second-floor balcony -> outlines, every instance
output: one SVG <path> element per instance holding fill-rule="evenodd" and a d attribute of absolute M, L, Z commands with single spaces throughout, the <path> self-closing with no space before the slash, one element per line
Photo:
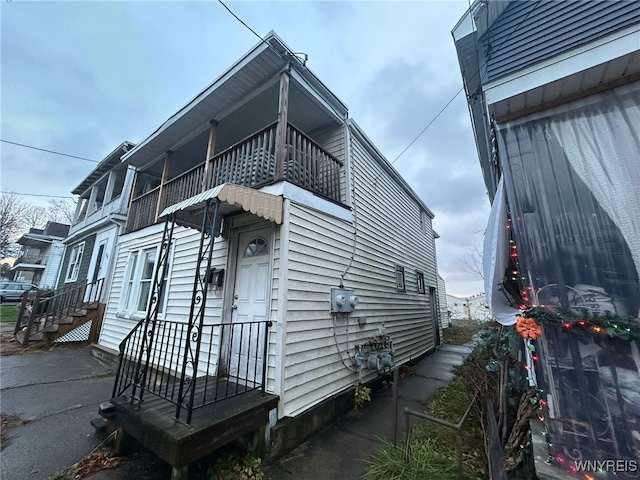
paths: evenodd
<path fill-rule="evenodd" d="M 44 268 L 46 264 L 47 256 L 39 254 L 24 254 L 17 258 L 14 263 L 13 267 L 22 266 L 28 266 L 36 268 L 40 266 Z"/>
<path fill-rule="evenodd" d="M 287 125 L 285 136 L 283 161 L 278 165 L 276 147 L 277 124 L 275 123 L 219 153 L 209 160 L 190 169 L 133 198 L 129 211 L 126 231 L 131 232 L 156 223 L 159 214 L 167 207 L 224 183 L 231 183 L 252 188 L 256 188 L 282 181 L 286 181 L 334 202 L 342 202 L 341 181 L 342 162 L 327 152 L 306 135 L 291 125 Z"/>

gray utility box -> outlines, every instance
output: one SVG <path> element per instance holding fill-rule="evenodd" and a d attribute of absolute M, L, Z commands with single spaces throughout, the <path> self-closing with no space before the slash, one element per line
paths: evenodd
<path fill-rule="evenodd" d="M 348 313 L 353 312 L 354 308 L 359 302 L 358 298 L 352 290 L 336 288 L 331 288 L 331 313 Z"/>

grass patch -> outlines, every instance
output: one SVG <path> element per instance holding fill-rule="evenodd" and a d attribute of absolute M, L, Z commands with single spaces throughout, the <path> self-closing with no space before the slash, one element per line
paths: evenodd
<path fill-rule="evenodd" d="M 457 477 L 457 465 L 454 451 L 434 441 L 419 442 L 412 440 L 407 447 L 406 443 L 394 445 L 386 440 L 379 450 L 374 462 L 369 466 L 363 478 L 365 480 L 426 480 L 450 480 Z"/>
<path fill-rule="evenodd" d="M 473 336 L 484 328 L 484 324 L 469 320 L 453 320 L 450 326 L 443 329 L 443 344 L 462 345 L 471 341 Z"/>
<path fill-rule="evenodd" d="M 482 363 L 477 360 L 477 355 L 474 351 L 461 366 L 456 369 L 456 376 L 449 384 L 435 392 L 429 399 L 425 411 L 429 415 L 457 424 L 461 419 L 473 398 L 475 391 L 469 379 L 484 376 L 482 369 Z M 481 418 L 481 406 L 477 399 L 462 429 L 463 443 L 463 463 L 473 474 L 467 473 L 466 478 L 484 478 L 483 474 L 487 466 L 484 445 L 484 436 Z M 423 421 L 414 427 L 412 435 L 416 442 L 434 442 L 447 448 L 455 450 L 456 446 L 456 437 L 453 430 L 444 426 L 428 421 Z"/>
<path fill-rule="evenodd" d="M 0 322 L 11 322 L 15 323 L 19 314 L 19 310 L 18 306 L 14 305 L 0 305 Z"/>
<path fill-rule="evenodd" d="M 364 480 L 383 480 L 452 479 L 457 478 L 456 437 L 454 430 L 424 419 L 412 429 L 409 446 L 405 443 L 395 446 L 385 442 L 377 453 L 364 476 Z M 473 383 L 485 380 L 486 351 L 476 349 L 456 371 L 456 375 L 451 382 L 434 393 L 428 400 L 425 410 L 425 414 L 457 424 L 461 419 L 473 398 L 476 390 Z M 462 453 L 463 463 L 463 479 L 468 480 L 487 479 L 487 465 L 482 424 L 482 404 L 477 399 L 462 429 L 463 445 Z"/>

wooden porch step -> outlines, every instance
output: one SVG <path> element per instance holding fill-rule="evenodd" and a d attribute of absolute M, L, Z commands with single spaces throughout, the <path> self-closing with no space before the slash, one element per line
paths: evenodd
<path fill-rule="evenodd" d="M 58 331 L 59 329 L 59 325 L 55 323 L 53 323 L 44 327 L 42 330 L 43 333 L 54 333 Z"/>
<path fill-rule="evenodd" d="M 253 390 L 194 410 L 191 423 L 187 425 L 175 419 L 175 404 L 146 392 L 143 403 L 132 405 L 127 394 L 111 400 L 115 407 L 115 415 L 111 421 L 125 432 L 174 467 L 187 466 L 193 462 L 250 432 L 255 431 L 265 426 L 269 420 L 269 412 L 277 407 L 279 396 L 267 393 L 263 396 L 259 390 Z"/>
<path fill-rule="evenodd" d="M 28 341 L 39 341 L 44 339 L 44 334 L 41 332 L 33 332 L 29 337 Z M 25 343 L 25 330 L 19 330 L 16 334 L 15 336 L 17 341 L 22 344 L 24 345 Z"/>

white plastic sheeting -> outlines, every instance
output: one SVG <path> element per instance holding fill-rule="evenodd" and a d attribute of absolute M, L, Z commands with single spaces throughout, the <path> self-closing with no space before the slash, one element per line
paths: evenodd
<path fill-rule="evenodd" d="M 616 95 L 590 97 L 599 100 L 594 104 L 556 115 L 550 125 L 572 167 L 594 196 L 597 201 L 615 224 L 628 244 L 637 272 L 640 272 L 640 81 L 616 90 Z"/>
<path fill-rule="evenodd" d="M 494 318 L 503 325 L 513 325 L 516 321 L 516 315 L 520 311 L 510 305 L 505 295 L 501 290 L 501 285 L 508 264 L 509 246 L 509 239 L 506 227 L 507 223 L 507 213 L 504 189 L 504 176 L 499 182 L 490 215 L 483 245 L 483 264 L 485 295 L 490 310 Z"/>
<path fill-rule="evenodd" d="M 519 252 L 520 289 L 530 289 L 533 303 L 539 305 L 586 309 L 598 314 L 608 312 L 626 317 L 639 315 L 640 302 L 640 81 L 503 124 L 498 125 L 498 146 L 504 182 L 504 188 L 511 217 L 511 231 Z M 503 275 L 495 263 L 493 275 Z M 488 233 L 504 231 L 493 226 Z M 493 240 L 497 248 L 503 248 L 497 238 Z"/>

